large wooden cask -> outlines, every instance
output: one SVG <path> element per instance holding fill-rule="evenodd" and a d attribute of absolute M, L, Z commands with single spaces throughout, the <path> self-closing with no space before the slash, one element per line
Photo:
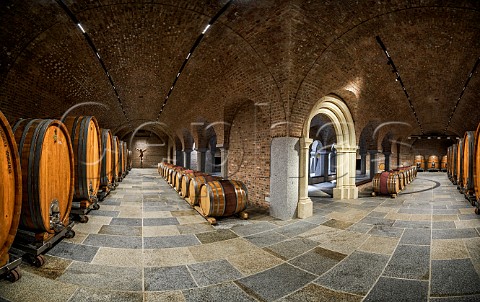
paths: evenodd
<path fill-rule="evenodd" d="M 381 195 L 389 195 L 395 198 L 400 191 L 399 181 L 399 177 L 397 174 L 389 172 L 382 172 L 376 174 L 372 180 L 372 185 L 373 189 L 372 196 Z"/>
<path fill-rule="evenodd" d="M 183 170 L 179 172 L 176 173 L 175 178 L 175 185 L 174 187 L 176 191 L 180 193 L 181 191 L 182 184 L 183 178 L 183 176 L 187 174 L 191 174 L 195 172 L 194 170 L 188 169 L 187 170 Z"/>
<path fill-rule="evenodd" d="M 434 155 L 430 155 L 428 159 L 427 168 L 428 171 L 437 171 L 440 169 L 439 160 L 438 156 Z"/>
<path fill-rule="evenodd" d="M 457 150 L 456 169 L 456 180 L 457 188 L 459 189 L 463 187 L 463 156 L 464 150 L 463 152 L 464 142 L 463 144 L 464 139 L 460 138 L 457 142 Z"/>
<path fill-rule="evenodd" d="M 79 201 L 89 201 L 93 202 L 97 195 L 100 184 L 101 162 L 101 154 L 102 150 L 100 130 L 96 118 L 92 116 L 67 116 L 63 121 L 69 132 L 72 144 L 74 157 L 75 181 L 74 200 Z"/>
<path fill-rule="evenodd" d="M 452 154 L 451 165 L 451 180 L 453 184 L 456 184 L 457 174 L 458 169 L 457 165 L 458 153 L 458 145 L 453 143 L 451 153 Z"/>
<path fill-rule="evenodd" d="M 112 186 L 114 182 L 114 173 L 113 168 L 114 170 L 113 163 L 114 159 L 113 148 L 113 137 L 111 131 L 108 129 L 101 129 L 101 145 L 102 155 L 100 181 L 100 186 L 107 188 Z"/>
<path fill-rule="evenodd" d="M 480 122 L 475 133 L 475 141 L 474 146 L 475 144 L 474 153 L 474 181 L 475 193 L 477 201 L 475 212 L 476 214 L 480 214 L 479 206 L 480 204 Z"/>
<path fill-rule="evenodd" d="M 128 161 L 127 156 L 128 155 L 127 144 L 125 141 L 121 141 L 122 159 L 122 177 L 125 177 L 128 171 L 127 170 Z"/>
<path fill-rule="evenodd" d="M 120 141 L 117 136 L 113 136 L 113 151 L 114 155 L 113 157 L 114 161 L 113 165 L 113 169 L 115 181 L 121 181 L 121 177 L 119 177 L 119 173 L 120 169 L 119 164 L 120 166 Z"/>
<path fill-rule="evenodd" d="M 198 204 L 200 199 L 200 193 L 201 185 L 205 184 L 205 183 L 213 181 L 220 180 L 221 178 L 215 176 L 209 175 L 200 175 L 202 176 L 197 176 L 193 178 L 190 180 L 189 189 L 189 196 L 187 201 L 193 206 L 199 205 Z"/>
<path fill-rule="evenodd" d="M 418 170 L 422 171 L 425 170 L 425 159 L 423 155 L 416 155 L 414 159 L 414 164 Z"/>
<path fill-rule="evenodd" d="M 200 199 L 199 203 L 204 215 L 212 217 L 219 217 L 230 216 L 241 212 L 246 209 L 248 201 L 248 196 L 246 187 L 242 182 L 233 180 L 219 180 L 206 183 L 207 184 L 202 185 L 200 195 Z"/>
<path fill-rule="evenodd" d="M 0 111 L 0 267 L 8 263 L 9 259 L 8 252 L 14 240 L 18 227 L 20 219 L 22 204 L 22 176 L 17 146 L 12 130 L 7 120 Z"/>
<path fill-rule="evenodd" d="M 464 136 L 463 157 L 463 167 L 462 182 L 462 186 L 461 191 L 468 197 L 473 196 L 475 191 L 473 177 L 474 179 L 474 166 L 473 168 L 475 157 L 474 159 L 475 137 L 475 131 L 466 131 Z"/>
<path fill-rule="evenodd" d="M 183 175 L 182 176 L 180 192 L 180 195 L 185 198 L 188 197 L 189 197 L 189 188 L 191 179 L 197 176 L 208 175 L 203 172 L 201 172 L 197 171 L 199 172 L 187 173 Z"/>
<path fill-rule="evenodd" d="M 118 153 L 119 157 L 118 164 L 118 177 L 121 181 L 124 177 L 124 175 L 125 167 L 124 146 L 123 141 L 118 139 Z"/>
<path fill-rule="evenodd" d="M 447 162 L 446 166 L 447 176 L 450 180 L 451 178 L 452 173 L 451 168 L 452 150 L 452 146 L 449 146 L 447 149 Z"/>
<path fill-rule="evenodd" d="M 448 156 L 446 155 L 444 155 L 441 160 L 441 162 L 440 167 L 441 171 L 447 171 L 448 160 Z"/>
<path fill-rule="evenodd" d="M 42 239 L 62 230 L 64 226 L 68 225 L 74 190 L 74 158 L 72 146 L 68 130 L 61 121 L 50 119 L 25 119 L 17 121 L 13 128 L 18 148 L 22 172 L 22 210 L 19 228 L 44 235 Z"/>

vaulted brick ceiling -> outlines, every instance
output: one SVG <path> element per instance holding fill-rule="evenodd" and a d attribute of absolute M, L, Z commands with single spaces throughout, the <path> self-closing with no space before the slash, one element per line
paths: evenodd
<path fill-rule="evenodd" d="M 335 93 L 345 100 L 353 115 L 358 138 L 367 123 L 404 122 L 411 126 L 389 125 L 397 137 L 421 133 L 401 87 L 374 36 L 380 36 L 399 71 L 425 133 L 442 133 L 470 72 L 480 53 L 480 1 L 380 1 L 234 0 L 232 4 L 205 35 L 178 80 L 159 121 L 165 124 L 161 127 L 174 134 L 176 128 L 190 129 L 191 122 L 200 120 L 210 122 L 223 120 L 226 110 L 248 100 L 269 105 L 271 123 L 290 121 L 289 135 L 300 135 L 304 120 L 314 103 L 327 94 Z M 55 0 L 35 1 L 3 1 L 0 5 L 0 108 L 12 121 L 19 117 L 45 117 L 60 116 L 68 107 L 85 102 L 95 102 L 77 108 L 74 113 L 97 115 L 102 126 L 127 133 L 143 123 L 156 120 L 169 89 L 194 42 L 211 19 L 227 2 L 206 0 L 110 1 L 64 0 L 66 4 L 85 29 L 102 58 L 120 97 L 119 101 L 98 60 L 79 29 Z M 476 70 L 452 119 L 448 132 L 462 135 L 465 130 L 473 130 L 480 120 L 477 110 L 480 104 L 480 76 Z"/>

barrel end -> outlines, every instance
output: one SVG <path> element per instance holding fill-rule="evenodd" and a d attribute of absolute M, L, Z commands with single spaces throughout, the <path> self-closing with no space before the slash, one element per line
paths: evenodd
<path fill-rule="evenodd" d="M 248 212 L 244 211 L 243 211 L 239 213 L 239 217 L 244 220 L 246 220 L 250 217 L 249 216 Z"/>

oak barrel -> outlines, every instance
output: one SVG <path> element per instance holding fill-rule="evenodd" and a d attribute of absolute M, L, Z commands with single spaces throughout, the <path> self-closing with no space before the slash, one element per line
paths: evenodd
<path fill-rule="evenodd" d="M 175 176 L 176 177 L 175 182 L 175 190 L 180 193 L 181 189 L 181 188 L 183 177 L 186 174 L 191 174 L 196 171 L 189 169 L 187 170 L 183 170 L 179 173 L 177 172 Z"/>
<path fill-rule="evenodd" d="M 474 161 L 475 135 L 475 131 L 466 131 L 464 135 L 463 160 L 462 188 L 463 193 L 467 195 L 473 195 L 475 190 L 474 187 L 474 180 L 473 182 L 474 174 Z"/>
<path fill-rule="evenodd" d="M 447 171 L 448 161 L 448 157 L 449 156 L 445 155 L 442 157 L 441 164 L 441 171 Z"/>
<path fill-rule="evenodd" d="M 101 129 L 101 145 L 102 155 L 100 181 L 100 187 L 110 187 L 114 182 L 113 159 L 114 161 L 113 146 L 113 137 L 111 131 L 108 129 Z"/>
<path fill-rule="evenodd" d="M 447 166 L 446 164 L 447 177 L 451 180 L 452 171 L 451 170 L 452 164 L 451 166 L 452 154 L 452 146 L 449 146 L 447 149 Z"/>
<path fill-rule="evenodd" d="M 400 190 L 399 183 L 399 177 L 397 174 L 389 172 L 376 173 L 372 181 L 373 191 L 373 195 L 379 194 L 384 195 L 391 195 L 392 197 L 396 197 Z"/>
<path fill-rule="evenodd" d="M 125 141 L 121 141 L 122 159 L 122 176 L 123 178 L 127 175 L 128 171 L 127 172 L 128 161 L 127 157 L 128 155 L 127 144 Z"/>
<path fill-rule="evenodd" d="M 217 180 L 220 180 L 220 178 L 215 176 L 209 175 L 200 175 L 202 176 L 197 176 L 191 179 L 189 185 L 189 203 L 193 206 L 198 205 L 200 198 L 200 193 L 201 185 L 205 184 L 205 183 Z"/>
<path fill-rule="evenodd" d="M 124 145 L 122 140 L 118 140 L 118 152 L 119 156 L 118 165 L 118 177 L 119 179 L 123 179 L 124 178 L 125 164 L 124 149 Z"/>
<path fill-rule="evenodd" d="M 423 155 L 416 155 L 414 159 L 414 165 L 416 166 L 417 170 L 425 170 L 425 159 Z"/>
<path fill-rule="evenodd" d="M 458 168 L 457 164 L 458 154 L 458 146 L 457 144 L 453 144 L 451 154 L 452 154 L 451 165 L 451 180 L 453 184 L 456 184 L 457 174 Z"/>
<path fill-rule="evenodd" d="M 480 122 L 475 133 L 474 164 L 474 181 L 475 193 L 477 200 L 477 208 L 478 210 L 478 205 L 480 201 Z"/>
<path fill-rule="evenodd" d="M 96 118 L 92 116 L 68 116 L 62 120 L 69 132 L 72 144 L 74 159 L 75 179 L 74 200 L 82 201 L 86 200 L 91 201 L 96 198 L 100 184 L 102 146 L 100 130 Z"/>
<path fill-rule="evenodd" d="M 20 219 L 22 204 L 22 176 L 17 146 L 11 127 L 1 111 L 0 113 L 0 202 L 0 267 L 8 263 L 9 259 L 8 252 L 12 244 L 16 234 Z"/>
<path fill-rule="evenodd" d="M 200 200 L 199 203 L 204 215 L 215 217 L 230 216 L 246 209 L 248 201 L 248 196 L 246 187 L 242 182 L 233 180 L 219 180 L 209 182 L 201 186 Z"/>
<path fill-rule="evenodd" d="M 74 159 L 73 150 L 68 130 L 61 121 L 50 119 L 23 119 L 16 122 L 13 129 L 18 147 L 22 172 L 22 210 L 19 228 L 37 233 L 44 233 L 53 234 L 59 231 L 69 223 L 69 214 L 71 209 L 74 190 Z"/>
<path fill-rule="evenodd" d="M 438 171 L 440 168 L 439 164 L 439 160 L 438 156 L 434 155 L 430 155 L 428 159 L 427 168 L 428 171 Z"/>
<path fill-rule="evenodd" d="M 463 186 L 463 152 L 464 142 L 463 144 L 464 139 L 460 138 L 457 142 L 457 146 L 456 173 L 456 180 L 457 188 L 462 188 Z"/>
<path fill-rule="evenodd" d="M 120 166 L 119 168 L 120 158 L 120 141 L 117 136 L 113 136 L 113 149 L 112 149 L 114 154 L 113 158 L 114 160 L 113 167 L 114 177 L 115 181 L 121 181 L 121 179 L 119 176 Z"/>
<path fill-rule="evenodd" d="M 183 175 L 182 176 L 181 187 L 180 191 L 180 195 L 185 198 L 188 197 L 189 197 L 189 187 L 191 179 L 197 176 L 207 175 L 205 173 L 201 172 L 194 172 L 192 173 L 187 173 Z"/>

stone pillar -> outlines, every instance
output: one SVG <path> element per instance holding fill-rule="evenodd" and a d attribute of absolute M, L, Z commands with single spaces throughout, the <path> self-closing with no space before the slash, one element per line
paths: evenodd
<path fill-rule="evenodd" d="M 220 149 L 221 157 L 221 177 L 227 179 L 228 177 L 228 146 L 226 145 L 217 145 L 217 149 L 218 147 Z"/>
<path fill-rule="evenodd" d="M 392 153 L 390 152 L 384 152 L 383 155 L 384 153 L 385 161 L 385 171 L 389 171 L 390 169 L 390 157 Z"/>
<path fill-rule="evenodd" d="M 205 172 L 205 167 L 206 153 L 207 149 L 205 148 L 198 148 L 196 149 L 197 153 L 197 170 L 200 171 Z"/>
<path fill-rule="evenodd" d="M 337 145 L 336 147 L 337 155 L 336 153 L 337 161 L 337 181 L 336 186 L 333 190 L 333 199 L 358 199 L 358 189 L 355 184 L 356 170 L 356 147 L 352 147 Z"/>
<path fill-rule="evenodd" d="M 373 179 L 374 176 L 377 172 L 377 168 L 376 155 L 378 152 L 377 150 L 368 150 L 368 152 L 370 155 L 370 179 Z"/>
<path fill-rule="evenodd" d="M 366 153 L 362 154 L 360 154 L 361 158 L 361 175 L 366 175 Z"/>
<path fill-rule="evenodd" d="M 182 152 L 182 150 L 176 150 L 176 165 L 180 166 L 184 166 L 184 161 L 182 160 L 184 160 Z"/>
<path fill-rule="evenodd" d="M 329 153 L 331 153 L 327 150 L 321 150 L 320 154 L 321 156 L 320 161 L 321 159 L 321 164 L 323 169 L 322 174 L 324 177 L 324 181 L 328 181 L 329 167 Z"/>
<path fill-rule="evenodd" d="M 205 154 L 205 172 L 211 174 L 213 171 L 213 162 L 212 153 L 210 149 L 207 149 L 206 153 Z"/>
<path fill-rule="evenodd" d="M 184 167 L 191 169 L 191 155 L 192 149 L 184 149 Z"/>
<path fill-rule="evenodd" d="M 288 220 L 296 217 L 299 200 L 299 155 L 300 151 L 299 147 L 299 139 L 292 137 L 274 137 L 271 142 L 271 160 L 270 183 L 270 216 L 284 220 Z M 304 177 L 306 178 L 305 171 L 302 171 Z"/>
<path fill-rule="evenodd" d="M 300 151 L 299 158 L 300 162 L 299 179 L 299 189 L 298 210 L 297 214 L 298 218 L 305 218 L 309 217 L 313 215 L 313 204 L 311 200 L 308 196 L 308 187 L 309 171 L 308 167 L 310 159 L 309 153 L 309 148 L 313 141 L 312 139 L 306 138 L 301 138 L 299 142 Z"/>
<path fill-rule="evenodd" d="M 401 146 L 400 143 L 397 143 L 397 167 L 400 167 L 400 150 Z"/>

